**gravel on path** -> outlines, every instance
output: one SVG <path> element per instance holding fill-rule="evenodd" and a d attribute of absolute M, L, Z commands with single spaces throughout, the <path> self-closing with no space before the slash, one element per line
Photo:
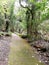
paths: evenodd
<path fill-rule="evenodd" d="M 10 49 L 10 40 L 11 42 L 10 37 L 6 37 L 4 36 L 0 38 L 0 65 L 7 65 L 8 63 L 8 57 Z"/>

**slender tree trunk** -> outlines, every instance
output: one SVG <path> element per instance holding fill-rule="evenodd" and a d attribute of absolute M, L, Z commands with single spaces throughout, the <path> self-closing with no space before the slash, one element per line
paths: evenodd
<path fill-rule="evenodd" d="M 32 42 L 33 41 L 32 38 L 33 40 L 32 31 L 33 31 L 32 28 L 32 17 L 30 13 L 28 13 L 27 16 L 28 16 L 27 19 L 27 30 L 28 42 Z"/>

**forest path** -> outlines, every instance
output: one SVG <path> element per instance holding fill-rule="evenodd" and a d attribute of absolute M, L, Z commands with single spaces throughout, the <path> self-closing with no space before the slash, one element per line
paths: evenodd
<path fill-rule="evenodd" d="M 10 45 L 10 49 L 9 58 L 8 65 L 44 65 L 44 64 L 38 61 L 34 54 L 34 52 L 30 46 L 27 42 L 27 41 L 21 38 L 15 34 L 12 34 L 12 37 Z"/>
<path fill-rule="evenodd" d="M 8 63 L 8 56 L 10 51 L 10 47 L 11 37 L 7 37 L 3 36 L 4 37 L 0 37 L 0 65 L 7 65 Z"/>

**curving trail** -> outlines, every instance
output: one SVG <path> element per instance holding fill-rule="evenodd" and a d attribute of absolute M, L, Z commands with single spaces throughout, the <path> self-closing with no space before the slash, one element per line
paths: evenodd
<path fill-rule="evenodd" d="M 30 46 L 26 41 L 27 40 L 25 40 L 21 38 L 15 34 L 12 34 L 12 36 L 10 46 L 10 50 L 9 54 L 8 65 L 45 65 L 43 63 L 39 62 L 39 60 L 35 57 L 34 52 Z"/>

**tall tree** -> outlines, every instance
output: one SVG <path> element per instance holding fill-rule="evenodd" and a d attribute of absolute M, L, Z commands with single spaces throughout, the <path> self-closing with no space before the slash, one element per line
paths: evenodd
<path fill-rule="evenodd" d="M 22 7 L 27 9 L 26 13 L 27 19 L 27 28 L 28 40 L 31 41 L 34 39 L 33 36 L 35 36 L 35 38 L 35 40 L 38 35 L 38 31 L 37 28 L 38 30 L 38 25 L 41 23 L 40 20 L 41 13 L 44 9 L 45 11 L 46 1 L 48 0 L 41 0 L 43 1 L 39 0 L 41 1 L 37 0 L 27 0 L 27 2 L 26 6 L 22 5 L 22 2 L 25 1 L 26 4 L 26 0 L 20 0 L 19 1 L 19 2 L 21 6 Z M 42 6 L 41 7 L 41 5 L 42 5 Z"/>

